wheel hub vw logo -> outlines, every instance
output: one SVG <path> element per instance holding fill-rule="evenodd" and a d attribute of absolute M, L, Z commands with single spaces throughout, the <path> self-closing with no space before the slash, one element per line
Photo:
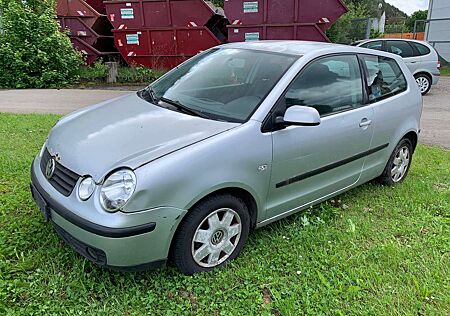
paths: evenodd
<path fill-rule="evenodd" d="M 212 235 L 211 239 L 211 243 L 214 245 L 218 245 L 222 240 L 224 236 L 224 234 L 222 230 L 218 230 Z"/>
<path fill-rule="evenodd" d="M 55 159 L 53 158 L 49 160 L 46 166 L 45 173 L 45 175 L 47 179 L 51 179 L 54 174 L 56 165 Z"/>

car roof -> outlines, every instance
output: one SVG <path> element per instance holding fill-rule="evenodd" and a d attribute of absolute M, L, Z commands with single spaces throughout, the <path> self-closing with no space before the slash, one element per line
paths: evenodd
<path fill-rule="evenodd" d="M 236 48 L 258 50 L 260 51 L 289 54 L 301 56 L 312 52 L 326 50 L 342 50 L 355 51 L 354 49 L 346 45 L 335 44 L 329 43 L 320 42 L 304 41 L 285 41 L 266 40 L 262 41 L 244 42 L 233 43 L 221 45 L 221 47 L 226 48 Z"/>
<path fill-rule="evenodd" d="M 378 38 L 374 39 L 370 39 L 354 42 L 358 44 L 358 45 L 361 44 L 374 41 L 401 41 L 414 42 L 424 44 L 429 44 L 425 41 L 412 39 L 391 38 Z"/>
<path fill-rule="evenodd" d="M 391 53 L 354 46 L 321 42 L 303 41 L 284 41 L 262 40 L 264 41 L 242 42 L 225 44 L 218 47 L 222 48 L 234 48 L 254 50 L 265 52 L 269 52 L 287 54 L 306 58 L 308 60 L 322 56 L 332 54 L 349 53 L 374 55 L 387 57 L 395 59 L 399 62 L 402 62 L 402 58 Z"/>

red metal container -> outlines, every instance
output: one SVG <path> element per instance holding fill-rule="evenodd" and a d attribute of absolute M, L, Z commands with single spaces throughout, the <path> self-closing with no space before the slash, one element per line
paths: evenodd
<path fill-rule="evenodd" d="M 260 25 L 234 25 L 229 27 L 228 42 L 234 42 L 253 41 L 260 40 L 299 40 L 318 41 L 325 42 L 330 41 L 318 25 L 314 23 L 305 23 L 303 24 L 282 24 Z"/>
<path fill-rule="evenodd" d="M 96 10 L 83 0 L 57 0 L 57 16 L 76 16 L 88 18 L 96 18 L 100 16 L 100 13 L 96 11 Z"/>
<path fill-rule="evenodd" d="M 58 0 L 57 5 L 57 17 L 62 31 L 67 31 L 75 48 L 81 51 L 86 57 L 86 62 L 90 64 L 99 57 L 106 59 L 117 59 L 118 53 L 114 45 L 114 38 L 112 32 L 112 26 L 106 16 L 101 14 L 83 0 Z"/>
<path fill-rule="evenodd" d="M 106 10 L 105 5 L 103 2 L 103 0 L 85 0 L 86 4 L 87 3 L 98 12 L 102 14 L 106 14 Z"/>
<path fill-rule="evenodd" d="M 194 56 L 200 52 L 220 44 L 221 43 L 212 33 L 207 27 L 197 27 L 193 28 L 187 27 L 182 27 L 178 28 L 164 28 L 114 30 L 115 43 L 124 59 L 131 65 L 136 64 L 151 68 L 166 69 L 172 68 L 189 58 Z"/>
<path fill-rule="evenodd" d="M 209 5 L 204 0 L 114 0 L 105 2 L 108 18 L 116 29 L 131 28 L 178 27 L 184 27 L 188 26 L 195 27 L 199 27 L 203 26 L 217 13 L 214 7 Z"/>
<path fill-rule="evenodd" d="M 114 58 L 118 59 L 120 54 L 116 51 L 101 51 L 97 49 L 91 45 L 80 38 L 75 37 L 71 37 L 71 41 L 75 49 L 81 52 L 85 59 L 87 64 L 89 65 L 95 62 L 98 58 L 102 58 L 106 60 L 112 59 Z"/>
<path fill-rule="evenodd" d="M 317 23 L 324 30 L 346 13 L 348 10 L 342 0 L 225 0 L 224 5 L 226 14 L 232 24 L 237 25 L 246 25 L 281 24 L 308 23 Z"/>

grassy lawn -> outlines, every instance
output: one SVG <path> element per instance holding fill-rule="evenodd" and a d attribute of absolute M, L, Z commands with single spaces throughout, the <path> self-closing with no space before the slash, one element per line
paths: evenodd
<path fill-rule="evenodd" d="M 450 76 L 450 68 L 444 67 L 440 70 L 442 76 Z"/>
<path fill-rule="evenodd" d="M 99 268 L 77 255 L 56 236 L 51 226 L 46 225 L 29 192 L 29 166 L 34 156 L 39 150 L 49 130 L 57 120 L 58 116 L 0 114 L 0 315 L 48 315 L 52 314 L 107 315 L 272 315 L 450 315 L 450 151 L 420 145 L 415 155 L 412 169 L 405 183 L 394 188 L 388 188 L 367 184 L 306 212 L 293 216 L 252 233 L 240 258 L 218 271 L 186 278 L 173 268 L 135 274 L 124 274 Z"/>

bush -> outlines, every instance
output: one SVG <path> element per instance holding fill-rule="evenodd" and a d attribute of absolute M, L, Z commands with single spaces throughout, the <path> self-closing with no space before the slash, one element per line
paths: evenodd
<path fill-rule="evenodd" d="M 78 78 L 79 77 L 80 81 L 93 82 L 101 82 L 105 81 L 108 74 L 108 67 L 105 65 L 100 61 L 97 61 L 91 66 L 80 67 L 77 73 Z"/>
<path fill-rule="evenodd" d="M 3 32 L 0 36 L 0 88 L 38 88 L 63 86 L 77 79 L 76 73 L 82 62 L 81 55 L 74 50 L 67 35 L 60 32 L 55 13 L 55 0 L 0 0 L 0 11 L 2 15 Z"/>
<path fill-rule="evenodd" d="M 118 83 L 136 83 L 149 84 L 160 77 L 164 72 L 164 71 L 149 69 L 141 67 L 123 67 L 119 68 L 118 75 Z"/>
<path fill-rule="evenodd" d="M 118 70 L 117 83 L 122 84 L 145 84 L 145 85 L 149 84 L 160 77 L 165 71 L 144 68 L 144 67 L 137 66 L 129 67 L 125 66 L 121 66 Z M 97 61 L 94 65 L 87 67 L 81 67 L 77 74 L 81 83 L 86 83 L 93 84 L 105 82 L 108 74 L 108 67 L 100 62 L 102 61 Z"/>

